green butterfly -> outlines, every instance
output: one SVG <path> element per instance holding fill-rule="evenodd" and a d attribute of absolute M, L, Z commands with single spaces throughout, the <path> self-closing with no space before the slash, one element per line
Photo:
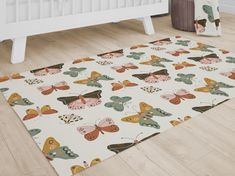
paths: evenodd
<path fill-rule="evenodd" d="M 164 67 L 166 66 L 161 63 L 162 62 L 171 62 L 173 61 L 165 58 L 161 58 L 155 55 L 151 55 L 151 60 L 145 61 L 144 62 L 140 62 L 140 64 L 149 65 L 155 66 L 158 67 Z"/>
<path fill-rule="evenodd" d="M 192 82 L 192 78 L 193 78 L 197 75 L 193 74 L 184 74 L 180 73 L 176 75 L 180 78 L 175 78 L 175 81 L 180 82 L 182 82 L 186 84 L 190 85 L 194 82 Z"/>
<path fill-rule="evenodd" d="M 39 129 L 32 129 L 30 130 L 29 131 L 30 135 L 33 137 L 40 133 L 42 131 Z"/>
<path fill-rule="evenodd" d="M 202 87 L 194 89 L 195 91 L 207 93 L 212 93 L 210 94 L 215 95 L 230 96 L 227 93 L 219 89 L 222 88 L 234 88 L 234 86 L 229 85 L 222 82 L 218 82 L 208 78 L 204 78 L 204 80 L 206 84 L 206 86 L 204 87 Z"/>
<path fill-rule="evenodd" d="M 9 88 L 0 88 L 0 92 L 5 92 L 9 90 Z"/>
<path fill-rule="evenodd" d="M 25 106 L 33 105 L 35 103 L 33 103 L 26 98 L 22 98 L 18 93 L 13 93 L 8 99 L 8 103 L 12 106 L 18 105 Z"/>
<path fill-rule="evenodd" d="M 109 99 L 113 101 L 114 102 L 111 102 L 105 103 L 105 107 L 112 108 L 115 110 L 120 112 L 124 110 L 124 104 L 131 100 L 132 98 L 127 96 L 123 97 L 113 96 Z"/>
<path fill-rule="evenodd" d="M 55 138 L 51 137 L 50 137 L 48 138 L 47 138 L 44 144 L 42 152 L 43 152 L 46 157 L 50 160 L 52 160 L 56 158 L 65 159 L 65 160 L 70 159 L 74 159 L 78 157 L 79 156 L 69 149 L 67 146 L 60 146 L 60 144 Z"/>
<path fill-rule="evenodd" d="M 98 87 L 101 88 L 102 86 L 98 81 L 102 80 L 105 81 L 112 80 L 114 79 L 106 75 L 103 75 L 95 71 L 94 70 L 91 74 L 91 77 L 87 78 L 89 79 L 80 80 L 73 82 L 76 84 L 84 84 L 88 86 L 94 87 Z"/>
<path fill-rule="evenodd" d="M 157 133 L 155 133 L 141 140 L 139 140 L 137 139 L 140 134 L 143 134 L 141 133 L 134 139 L 133 140 L 133 141 L 125 143 L 113 144 L 107 146 L 107 149 L 111 151 L 116 153 L 117 154 L 125 150 L 138 144 L 144 141 L 157 135 L 160 134 L 159 132 Z"/>
<path fill-rule="evenodd" d="M 70 69 L 69 67 L 69 71 L 66 71 L 62 74 L 67 75 L 68 75 L 72 77 L 77 77 L 79 73 L 83 72 L 83 71 L 87 69 L 82 67 L 82 68 L 71 67 Z"/>
<path fill-rule="evenodd" d="M 226 59 L 226 62 L 231 63 L 235 63 L 235 57 L 226 57 L 227 61 Z"/>
<path fill-rule="evenodd" d="M 137 114 L 122 118 L 121 120 L 125 122 L 132 123 L 139 123 L 140 126 L 152 127 L 158 129 L 160 129 L 160 125 L 155 121 L 152 119 L 154 116 L 158 116 L 162 117 L 169 116 L 173 115 L 167 112 L 166 112 L 159 108 L 154 108 L 146 103 L 142 102 L 139 104 L 140 108 L 140 112 Z"/>
<path fill-rule="evenodd" d="M 144 52 L 130 52 L 130 55 L 127 55 L 128 58 L 132 58 L 136 60 L 140 60 L 141 59 L 141 55 L 142 56 L 146 53 Z"/>
<path fill-rule="evenodd" d="M 188 45 L 190 42 L 190 40 L 177 40 L 177 42 L 175 44 L 177 45 L 188 46 Z"/>

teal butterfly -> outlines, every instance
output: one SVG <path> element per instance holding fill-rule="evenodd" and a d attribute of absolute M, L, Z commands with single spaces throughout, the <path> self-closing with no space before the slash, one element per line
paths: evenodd
<path fill-rule="evenodd" d="M 139 104 L 140 108 L 140 112 L 137 113 L 137 114 L 122 118 L 121 120 L 125 122 L 132 123 L 139 123 L 140 126 L 152 127 L 158 129 L 160 129 L 160 126 L 156 120 L 155 122 L 152 118 L 155 116 L 166 117 L 164 116 L 169 116 L 173 115 L 159 108 L 154 108 L 150 105 L 149 105 L 146 103 L 142 102 Z"/>
<path fill-rule="evenodd" d="M 188 46 L 190 42 L 190 40 L 177 40 L 177 42 L 175 44 L 177 45 Z"/>
<path fill-rule="evenodd" d="M 33 103 L 26 98 L 22 98 L 18 93 L 13 93 L 8 99 L 8 103 L 12 106 L 18 105 L 25 106 L 33 105 L 35 103 Z"/>
<path fill-rule="evenodd" d="M 33 137 L 40 133 L 42 131 L 39 129 L 30 129 L 32 130 L 28 130 L 31 136 Z"/>
<path fill-rule="evenodd" d="M 76 77 L 82 72 L 86 70 L 87 69 L 83 67 L 81 68 L 72 67 L 68 69 L 70 70 L 68 71 L 66 71 L 62 74 L 67 75 L 68 75 L 72 77 Z"/>
<path fill-rule="evenodd" d="M 103 75 L 95 71 L 94 70 L 91 74 L 91 77 L 87 78 L 89 79 L 80 80 L 73 82 L 76 84 L 84 84 L 88 86 L 94 87 L 98 87 L 101 88 L 102 86 L 98 81 L 102 80 L 105 81 L 112 80 L 114 79 L 106 75 Z"/>
<path fill-rule="evenodd" d="M 235 57 L 226 57 L 227 61 L 226 59 L 226 62 L 231 63 L 235 63 Z"/>
<path fill-rule="evenodd" d="M 9 88 L 0 88 L 0 92 L 5 92 L 9 90 Z"/>
<path fill-rule="evenodd" d="M 180 82 L 182 82 L 186 84 L 191 85 L 193 83 L 192 80 L 196 75 L 194 74 L 184 74 L 180 73 L 176 75 L 180 78 L 175 78 L 175 81 Z"/>
<path fill-rule="evenodd" d="M 127 96 L 123 97 L 113 96 L 109 99 L 113 102 L 104 103 L 106 104 L 104 106 L 109 108 L 113 108 L 115 110 L 120 112 L 124 110 L 124 104 L 131 100 L 132 98 Z"/>
<path fill-rule="evenodd" d="M 47 159 L 52 160 L 56 158 L 65 159 L 65 160 L 70 159 L 74 159 L 78 157 L 79 156 L 69 149 L 67 146 L 60 146 L 60 144 L 56 139 L 52 137 L 48 137 L 45 142 L 43 147 L 42 151 L 47 158 Z"/>
<path fill-rule="evenodd" d="M 140 60 L 141 59 L 141 55 L 142 56 L 146 53 L 144 52 L 130 52 L 130 55 L 127 55 L 128 58 L 132 58 L 136 60 Z"/>

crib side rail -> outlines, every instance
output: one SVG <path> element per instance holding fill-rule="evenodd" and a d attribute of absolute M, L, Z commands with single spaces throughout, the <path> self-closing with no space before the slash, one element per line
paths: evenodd
<path fill-rule="evenodd" d="M 52 32 L 69 29 L 83 27 L 100 24 L 107 23 L 115 21 L 119 21 L 133 19 L 155 15 L 161 14 L 168 13 L 168 0 L 150 0 L 152 1 L 156 1 L 156 3 L 148 4 L 143 4 L 138 6 L 134 6 L 115 8 L 110 9 L 106 10 L 95 10 L 91 12 L 76 13 L 72 15 L 65 15 L 47 18 L 43 18 L 36 20 L 28 20 L 9 23 L 6 22 L 6 17 L 4 12 L 5 2 L 7 0 L 0 0 L 1 5 L 2 9 L 0 12 L 1 16 L 0 17 L 0 40 L 16 38 L 44 33 Z M 94 0 L 97 1 L 103 1 L 101 0 Z"/>

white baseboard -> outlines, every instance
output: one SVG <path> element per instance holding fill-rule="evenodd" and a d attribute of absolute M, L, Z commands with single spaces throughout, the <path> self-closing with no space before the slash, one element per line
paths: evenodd
<path fill-rule="evenodd" d="M 235 0 L 220 0 L 220 11 L 223 12 L 233 14 L 235 14 Z"/>

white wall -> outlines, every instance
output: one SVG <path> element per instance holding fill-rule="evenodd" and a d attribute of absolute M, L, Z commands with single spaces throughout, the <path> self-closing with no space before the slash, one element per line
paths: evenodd
<path fill-rule="evenodd" d="M 235 0 L 219 0 L 220 4 L 220 11 L 223 12 L 235 14 Z"/>

